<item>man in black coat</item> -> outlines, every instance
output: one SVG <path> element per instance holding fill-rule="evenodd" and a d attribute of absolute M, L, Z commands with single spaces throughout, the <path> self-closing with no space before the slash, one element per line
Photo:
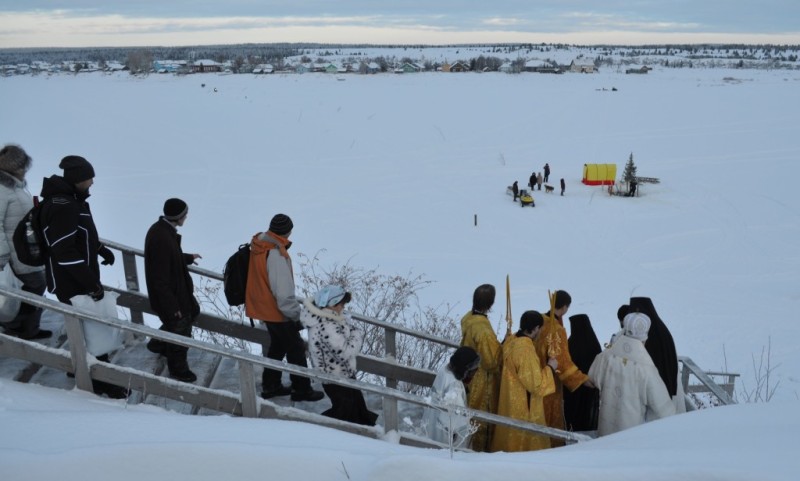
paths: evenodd
<path fill-rule="evenodd" d="M 114 254 L 100 242 L 87 200 L 90 195 L 89 189 L 93 183 L 94 173 L 92 165 L 81 156 L 66 156 L 59 165 L 64 171 L 64 177 L 55 175 L 44 179 L 41 194 L 43 201 L 40 221 L 43 238 L 46 246 L 46 270 L 48 291 L 56 295 L 60 302 L 70 303 L 70 299 L 76 295 L 89 295 L 96 300 L 102 299 L 104 294 L 100 279 L 98 256 L 102 257 L 106 266 L 114 263 Z"/>
<path fill-rule="evenodd" d="M 176 227 L 183 226 L 188 214 L 188 205 L 183 201 L 173 197 L 165 202 L 162 215 L 149 229 L 146 236 L 144 254 L 146 283 L 151 306 L 158 315 L 162 325 L 161 330 L 192 338 L 192 324 L 201 311 L 193 292 L 193 282 L 187 267 L 201 257 L 199 254 L 184 254 L 181 247 L 181 238 Z M 194 382 L 198 378 L 189 368 L 187 358 L 188 348 L 183 346 L 152 339 L 148 344 L 148 350 L 166 356 L 170 377 L 185 382 Z"/>
<path fill-rule="evenodd" d="M 63 158 L 59 165 L 64 171 L 64 176 L 54 175 L 43 180 L 40 224 L 44 246 L 46 277 L 48 291 L 55 295 L 61 303 L 71 304 L 71 298 L 77 295 L 88 295 L 97 302 L 104 297 L 104 290 L 100 280 L 98 256 L 102 257 L 104 265 L 112 265 L 115 259 L 111 250 L 101 244 L 88 202 L 89 189 L 93 184 L 95 174 L 92 165 L 83 157 L 71 155 Z M 94 392 L 114 398 L 124 398 L 129 394 L 127 389 L 100 381 L 94 380 Z M 100 361 L 109 362 L 108 353 L 97 357 Z"/>

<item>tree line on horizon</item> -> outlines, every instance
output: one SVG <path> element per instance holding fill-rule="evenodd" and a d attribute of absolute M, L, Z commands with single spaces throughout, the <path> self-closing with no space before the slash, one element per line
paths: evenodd
<path fill-rule="evenodd" d="M 470 70 L 495 71 L 505 62 L 510 61 L 514 71 L 521 71 L 528 56 L 545 56 L 549 53 L 561 50 L 575 50 L 576 54 L 593 55 L 597 67 L 640 63 L 677 68 L 700 66 L 732 66 L 742 68 L 758 68 L 765 65 L 771 68 L 799 68 L 800 45 L 747 45 L 739 44 L 719 45 L 583 46 L 560 44 L 485 44 L 438 46 L 414 45 L 366 45 L 298 44 L 281 43 L 166 47 L 119 47 L 0 49 L 0 65 L 30 64 L 37 61 L 55 64 L 66 62 L 96 62 L 102 65 L 113 60 L 124 63 L 131 72 L 148 72 L 154 60 L 183 60 L 189 62 L 202 59 L 209 59 L 220 63 L 231 62 L 235 71 L 248 72 L 247 66 L 270 63 L 280 70 L 292 58 L 300 57 L 303 62 L 323 63 L 330 57 L 345 57 L 353 63 L 377 62 L 383 72 L 405 63 L 417 63 L 429 70 L 435 70 L 442 63 L 425 58 L 424 51 L 428 49 L 455 49 L 452 62 L 458 61 L 470 66 Z M 368 50 L 381 48 L 397 50 L 399 55 L 375 55 Z M 548 58 L 544 61 L 558 67 L 557 62 Z"/>

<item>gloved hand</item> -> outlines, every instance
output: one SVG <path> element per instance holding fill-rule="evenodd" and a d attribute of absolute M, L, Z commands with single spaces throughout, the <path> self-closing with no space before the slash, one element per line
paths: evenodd
<path fill-rule="evenodd" d="M 102 300 L 104 297 L 104 290 L 102 286 L 99 286 L 97 290 L 88 294 L 95 302 Z"/>
<path fill-rule="evenodd" d="M 98 251 L 98 255 L 102 256 L 103 261 L 100 263 L 103 265 L 113 265 L 115 261 L 115 257 L 112 251 L 106 246 L 102 246 Z"/>

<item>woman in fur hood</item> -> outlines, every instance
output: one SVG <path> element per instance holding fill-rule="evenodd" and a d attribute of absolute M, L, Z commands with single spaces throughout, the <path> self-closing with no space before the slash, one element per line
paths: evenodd
<path fill-rule="evenodd" d="M 27 187 L 25 177 L 32 164 L 32 159 L 20 146 L 9 144 L 0 149 L 0 222 L 2 226 L 0 233 L 0 271 L 9 264 L 17 278 L 22 282 L 22 290 L 38 295 L 43 295 L 46 288 L 44 266 L 28 266 L 19 261 L 13 243 L 13 233 L 18 224 L 33 206 L 33 198 Z M 42 339 L 51 337 L 52 331 L 40 329 L 41 309 L 30 304 L 22 303 L 16 317 L 3 325 L 6 334 L 12 335 L 25 339 Z"/>
<path fill-rule="evenodd" d="M 351 299 L 351 294 L 338 286 L 329 285 L 322 288 L 312 297 L 305 299 L 301 310 L 300 321 L 308 330 L 308 349 L 312 364 L 317 369 L 329 374 L 334 374 L 350 379 L 356 379 L 356 357 L 360 351 L 363 341 L 363 334 L 354 324 L 349 315 L 343 312 L 345 306 Z M 323 389 L 330 399 L 333 406 L 322 414 L 333 418 L 364 425 L 374 426 L 378 415 L 368 410 L 362 392 L 356 389 L 330 383 L 323 385 Z"/>

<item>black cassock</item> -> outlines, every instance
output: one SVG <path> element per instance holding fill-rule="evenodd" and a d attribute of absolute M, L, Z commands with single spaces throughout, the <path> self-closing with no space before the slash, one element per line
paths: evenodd
<path fill-rule="evenodd" d="M 564 389 L 564 412 L 566 429 L 572 431 L 593 431 L 597 429 L 599 406 L 599 390 L 582 385 L 574 393 Z M 568 344 L 571 357 L 576 366 L 584 373 L 588 373 L 589 369 L 595 358 L 601 351 L 601 346 L 591 325 L 589 317 L 584 314 L 570 315 L 570 333 Z"/>

